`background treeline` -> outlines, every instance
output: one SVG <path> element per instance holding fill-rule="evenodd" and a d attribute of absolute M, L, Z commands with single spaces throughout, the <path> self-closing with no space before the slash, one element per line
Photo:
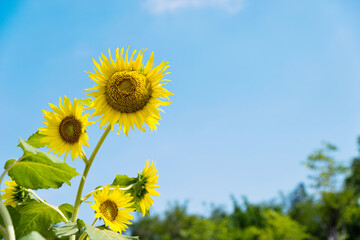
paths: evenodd
<path fill-rule="evenodd" d="M 320 240 L 324 239 L 331 240 L 343 239 L 360 240 L 360 207 L 359 203 L 360 191 L 360 157 L 353 158 L 350 165 L 346 166 L 334 158 L 333 154 L 337 148 L 330 144 L 325 144 L 322 148 L 312 153 L 303 164 L 311 170 L 311 183 L 308 187 L 301 183 L 287 196 L 283 196 L 277 201 L 258 204 L 249 203 L 245 198 L 240 202 L 233 198 L 233 209 L 230 213 L 225 211 L 220 207 L 214 207 L 208 217 L 200 216 L 187 213 L 186 205 L 174 204 L 163 215 L 154 215 L 140 219 L 131 226 L 132 234 L 147 240 L 296 240 L 309 239 Z M 360 138 L 358 138 L 358 144 L 360 152 Z"/>

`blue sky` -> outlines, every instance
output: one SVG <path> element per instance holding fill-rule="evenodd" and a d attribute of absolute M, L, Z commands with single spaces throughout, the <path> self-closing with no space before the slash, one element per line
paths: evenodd
<path fill-rule="evenodd" d="M 168 202 L 189 200 L 190 212 L 205 213 L 210 203 L 231 207 L 230 195 L 248 197 L 250 201 L 258 202 L 276 197 L 279 191 L 288 193 L 301 181 L 306 181 L 308 172 L 300 163 L 325 140 L 336 144 L 340 150 L 338 157 L 345 161 L 356 154 L 356 138 L 360 132 L 360 80 L 360 1 L 306 1 L 203 0 L 71 1 L 17 1 L 5 0 L 0 3 L 0 104 L 2 132 L 0 157 L 1 161 L 19 157 L 22 152 L 16 146 L 20 137 L 25 139 L 43 125 L 41 108 L 49 110 L 48 102 L 56 103 L 59 96 L 85 97 L 83 89 L 95 86 L 84 71 L 91 71 L 93 67 L 91 59 L 118 47 L 129 46 L 131 50 L 147 48 L 146 57 L 154 50 L 156 63 L 166 60 L 171 63 L 168 89 L 175 94 L 172 98 L 173 104 L 167 107 L 157 132 L 130 132 L 130 138 L 112 132 L 103 145 L 91 170 L 84 191 L 89 192 L 96 186 L 110 184 L 116 174 L 136 175 L 144 166 L 147 159 L 156 161 L 160 177 L 160 197 L 155 199 L 154 212 L 164 211 Z M 79 180 L 79 176 L 72 181 L 73 185 L 59 190 L 40 191 L 39 194 L 54 204 L 73 203 Z M 89 128 L 90 145 L 94 147 L 102 132 L 97 124 Z M 91 219 L 94 213 L 84 205 L 79 214 L 86 219 Z M 82 172 L 83 163 L 79 160 L 72 162 L 67 162 Z M 86 152 L 91 153 L 91 147 Z"/>

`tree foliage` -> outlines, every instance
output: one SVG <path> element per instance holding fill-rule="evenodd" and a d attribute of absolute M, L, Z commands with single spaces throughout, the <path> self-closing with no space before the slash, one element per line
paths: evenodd
<path fill-rule="evenodd" d="M 219 207 L 213 208 L 208 217 L 187 213 L 186 204 L 174 204 L 164 214 L 147 217 L 137 221 L 131 228 L 134 235 L 138 235 L 148 240 L 254 240 L 360 240 L 360 207 L 359 203 L 360 191 L 360 157 L 353 158 L 348 166 L 334 157 L 337 147 L 331 144 L 324 144 L 323 147 L 310 154 L 304 165 L 308 168 L 311 173 L 308 178 L 311 180 L 310 189 L 302 182 L 288 195 L 284 197 L 281 204 L 267 203 L 261 203 L 257 204 L 251 203 L 245 198 L 240 202 L 233 197 L 233 208 L 231 212 L 227 212 Z M 358 143 L 360 151 L 360 137 Z"/>

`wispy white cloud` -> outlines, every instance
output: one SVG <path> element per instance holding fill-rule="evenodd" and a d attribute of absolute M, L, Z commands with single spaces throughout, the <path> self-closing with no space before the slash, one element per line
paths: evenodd
<path fill-rule="evenodd" d="M 145 6 L 151 13 L 156 14 L 160 14 L 166 12 L 174 12 L 178 10 L 189 8 L 200 8 L 209 7 L 218 8 L 226 11 L 230 13 L 234 13 L 238 12 L 242 8 L 244 0 L 146 0 Z"/>

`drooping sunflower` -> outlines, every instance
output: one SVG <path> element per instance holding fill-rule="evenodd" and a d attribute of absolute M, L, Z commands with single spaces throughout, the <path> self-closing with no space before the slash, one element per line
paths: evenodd
<path fill-rule="evenodd" d="M 5 199 L 7 200 L 3 203 L 6 205 L 10 205 L 14 207 L 16 207 L 18 203 L 19 203 L 23 202 L 25 198 L 29 195 L 27 191 L 16 183 L 16 182 L 12 180 L 10 181 L 5 181 L 5 184 L 9 187 L 2 190 L 1 191 L 5 193 L 1 196 L 4 201 Z"/>
<path fill-rule="evenodd" d="M 102 54 L 102 59 L 100 56 L 100 65 L 93 59 L 95 66 L 95 73 L 87 72 L 89 77 L 98 85 L 85 91 L 89 91 L 96 90 L 87 94 L 95 98 L 91 105 L 95 110 L 91 116 L 100 116 L 100 127 L 111 126 L 111 130 L 117 122 L 119 126 L 118 134 L 123 130 L 127 136 L 130 126 L 134 131 L 134 126 L 143 131 L 146 123 L 150 127 L 151 131 L 157 128 L 158 120 L 162 119 L 159 113 L 161 105 L 165 106 L 172 103 L 161 100 L 165 98 L 169 100 L 168 96 L 173 94 L 164 88 L 165 82 L 170 80 L 162 79 L 168 73 L 164 71 L 169 67 L 168 62 L 162 62 L 157 66 L 153 68 L 154 64 L 154 54 L 152 53 L 147 63 L 143 67 L 143 54 L 144 50 L 140 50 L 135 59 L 134 58 L 136 50 L 132 51 L 131 58 L 128 53 L 129 47 L 126 51 L 125 58 L 123 58 L 124 47 L 120 53 L 117 47 L 115 62 L 112 58 L 109 48 L 109 59 Z"/>
<path fill-rule="evenodd" d="M 70 151 L 72 160 L 77 157 L 82 157 L 82 145 L 89 147 L 88 141 L 88 137 L 86 132 L 86 128 L 95 122 L 89 121 L 88 122 L 89 114 L 82 115 L 83 111 L 83 107 L 80 103 L 78 99 L 75 98 L 72 105 L 70 99 L 64 96 L 64 104 L 62 104 L 61 96 L 59 99 L 59 108 L 53 104 L 49 103 L 54 112 L 43 110 L 45 121 L 42 122 L 47 126 L 39 129 L 40 133 L 47 136 L 41 138 L 41 142 L 46 143 L 48 148 L 56 154 L 60 155 L 65 153 L 65 160 Z"/>
<path fill-rule="evenodd" d="M 128 225 L 133 224 L 129 221 L 134 217 L 128 213 L 134 211 L 135 209 L 130 207 L 133 205 L 132 201 L 133 199 L 129 193 L 125 193 L 122 191 L 120 191 L 118 186 L 111 190 L 109 184 L 107 186 L 93 194 L 95 202 L 91 207 L 95 210 L 96 213 L 95 218 L 100 218 L 104 220 L 105 225 L 111 227 L 109 228 L 116 232 L 120 232 L 124 231 L 128 228 L 127 223 Z"/>
<path fill-rule="evenodd" d="M 145 214 L 149 214 L 149 208 L 154 204 L 153 200 L 150 196 L 160 196 L 160 192 L 159 194 L 155 189 L 160 187 L 159 185 L 155 185 L 158 183 L 158 179 L 159 175 L 156 175 L 157 172 L 155 164 L 154 165 L 153 161 L 149 167 L 149 161 L 147 161 L 145 167 L 142 172 L 138 175 L 138 184 L 132 189 L 130 191 L 134 197 L 134 200 L 137 205 L 138 203 L 139 209 L 138 210 L 142 212 L 143 216 L 145 216 Z"/>

